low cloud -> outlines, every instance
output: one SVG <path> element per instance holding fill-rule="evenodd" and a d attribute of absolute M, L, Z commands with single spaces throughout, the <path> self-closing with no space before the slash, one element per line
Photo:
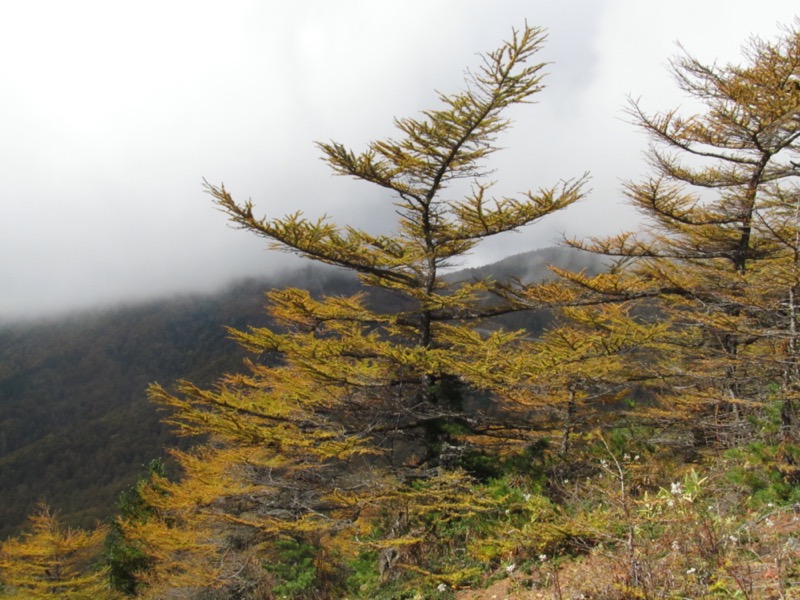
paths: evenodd
<path fill-rule="evenodd" d="M 436 104 L 435 88 L 445 92 L 462 88 L 464 68 L 476 65 L 476 53 L 492 49 L 525 21 L 549 28 L 549 40 L 540 58 L 553 63 L 538 104 L 514 109 L 515 128 L 499 141 L 507 149 L 493 159 L 499 193 L 514 193 L 593 172 L 591 199 L 500 243 L 491 243 L 468 259 L 472 265 L 556 242 L 562 233 L 579 236 L 612 231 L 635 220 L 620 202 L 619 180 L 638 177 L 645 171 L 640 155 L 644 140 L 620 117 L 625 95 L 656 91 L 647 105 L 662 109 L 679 100 L 663 67 L 678 38 L 704 60 L 733 59 L 748 33 L 774 34 L 776 23 L 792 19 L 792 2 L 761 2 L 757 15 L 727 3 L 723 12 L 694 17 L 701 7 L 684 0 L 670 4 L 670 11 L 632 0 L 512 1 L 488 5 L 480 0 L 390 3 L 360 1 L 336 4 L 319 0 L 290 6 L 252 1 L 144 2 L 125 4 L 83 0 L 67 3 L 45 0 L 0 6 L 0 52 L 8 58 L 0 66 L 4 89 L 0 102 L 4 133 L 0 145 L 3 172 L 0 231 L 0 321 L 179 292 L 208 291 L 238 278 L 275 272 L 285 266 L 286 255 L 265 250 L 266 242 L 230 228 L 202 190 L 202 179 L 225 184 L 239 198 L 253 197 L 258 211 L 275 217 L 300 208 L 310 215 L 331 214 L 337 221 L 390 230 L 394 214 L 389 197 L 365 184 L 331 176 L 312 141 L 334 139 L 361 149 L 370 139 L 393 135 L 392 116 L 414 115 Z M 712 28 L 702 19 L 719 21 Z"/>

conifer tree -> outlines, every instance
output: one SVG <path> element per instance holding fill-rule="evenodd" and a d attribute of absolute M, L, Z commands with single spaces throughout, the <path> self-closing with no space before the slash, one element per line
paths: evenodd
<path fill-rule="evenodd" d="M 122 527 L 123 523 L 129 527 L 133 524 L 147 524 L 154 515 L 153 502 L 147 502 L 142 496 L 142 490 L 147 487 L 147 492 L 152 492 L 152 487 L 147 485 L 156 477 L 166 478 L 165 466 L 161 459 L 154 459 L 148 464 L 146 472 L 133 486 L 124 490 L 119 496 L 117 503 L 118 520 L 112 524 L 106 541 L 109 580 L 112 588 L 129 596 L 135 595 L 140 582 L 152 565 L 152 560 L 142 548 L 126 538 Z"/>
<path fill-rule="evenodd" d="M 403 518 L 390 519 L 383 540 L 372 543 L 373 550 L 420 545 L 426 535 L 412 517 L 424 510 L 446 518 L 485 509 L 487 504 L 471 493 L 470 476 L 458 459 L 466 448 L 524 435 L 525 426 L 475 374 L 491 370 L 493 357 L 520 344 L 522 333 L 489 328 L 486 320 L 521 307 L 490 293 L 497 285 L 489 279 L 454 283 L 443 277 L 445 269 L 487 237 L 519 229 L 582 198 L 584 178 L 512 197 L 493 196 L 486 159 L 496 150 L 495 138 L 511 125 L 503 112 L 513 105 L 526 103 L 542 89 L 542 64 L 530 62 L 545 40 L 542 30 L 527 25 L 497 50 L 484 55 L 478 70 L 468 73 L 465 92 L 439 96 L 442 108 L 394 121 L 401 138 L 371 142 L 364 152 L 354 152 L 335 142 L 318 144 L 327 163 L 337 172 L 394 192 L 398 223 L 394 235 L 376 235 L 353 227 L 335 225 L 327 216 L 311 219 L 298 212 L 282 218 L 259 218 L 253 201 L 237 202 L 223 186 L 208 185 L 209 193 L 236 225 L 269 240 L 273 247 L 357 273 L 366 290 L 352 296 L 314 296 L 302 289 L 272 290 L 267 308 L 275 326 L 231 333 L 261 359 L 249 363 L 249 374 L 226 377 L 215 390 L 203 390 L 184 382 L 176 395 L 155 385 L 151 397 L 172 409 L 172 420 L 184 433 L 212 435 L 210 446 L 178 456 L 187 473 L 180 483 L 159 482 L 141 493 L 156 509 L 147 526 L 132 524 L 127 531 L 156 557 L 150 590 L 199 582 L 198 573 L 206 573 L 202 585 L 232 587 L 259 547 L 259 557 L 280 560 L 277 538 L 311 545 L 328 558 L 313 564 L 330 565 L 332 556 L 362 549 L 378 520 L 401 506 Z M 459 198 L 455 183 L 471 180 L 471 191 Z"/>
<path fill-rule="evenodd" d="M 421 119 L 405 118 L 394 121 L 403 137 L 372 142 L 364 152 L 356 153 L 335 142 L 318 144 L 333 171 L 393 191 L 399 218 L 394 236 L 376 236 L 349 226 L 336 226 L 326 216 L 313 221 L 297 213 L 279 219 L 255 218 L 253 202 L 237 203 L 223 187 L 208 186 L 210 193 L 235 224 L 270 240 L 273 247 L 357 272 L 366 288 L 383 288 L 404 307 L 396 311 L 383 311 L 362 294 L 349 298 L 313 298 L 303 290 L 286 290 L 270 294 L 272 316 L 289 328 L 289 334 L 263 330 L 238 335 L 241 341 L 257 351 L 282 353 L 293 367 L 321 384 L 341 384 L 368 396 L 349 406 L 348 422 L 368 419 L 359 429 L 383 434 L 427 430 L 443 419 L 466 419 L 458 394 L 449 389 L 459 375 L 452 349 L 455 340 L 482 320 L 515 309 L 507 303 L 487 305 L 485 296 L 495 285 L 488 281 L 448 283 L 442 271 L 477 245 L 484 238 L 523 227 L 578 200 L 582 194 L 583 179 L 525 193 L 520 197 L 491 197 L 485 159 L 496 150 L 495 137 L 511 124 L 501 113 L 510 106 L 526 102 L 541 89 L 541 64 L 527 64 L 545 38 L 540 30 L 528 26 L 500 49 L 485 55 L 478 71 L 468 74 L 467 91 L 451 96 L 440 94 L 443 109 L 425 111 Z M 472 180 L 472 191 L 459 199 L 449 186 L 462 179 Z M 512 341 L 514 335 L 487 339 L 485 347 Z M 483 356 L 480 347 L 471 356 Z"/>
<path fill-rule="evenodd" d="M 16 538 L 11 538 L 0 545 L 0 597 L 32 599 L 85 600 L 102 600 L 120 597 L 108 585 L 106 569 L 96 567 L 107 531 L 102 528 L 89 532 L 64 527 L 53 513 L 45 506 L 41 506 L 38 511 L 29 518 L 29 531 Z"/>
<path fill-rule="evenodd" d="M 503 400 L 503 406 L 517 414 L 517 422 L 549 434 L 550 438 L 559 442 L 561 457 L 568 457 L 573 435 L 613 424 L 620 424 L 625 416 L 642 416 L 641 408 L 633 400 L 637 385 L 658 377 L 658 361 L 653 357 L 656 352 L 664 359 L 673 353 L 663 341 L 669 332 L 668 323 L 643 320 L 632 316 L 632 303 L 602 303 L 598 306 L 575 305 L 579 296 L 560 280 L 521 287 L 515 284 L 497 291 L 509 301 L 528 308 L 547 309 L 555 315 L 555 323 L 534 340 L 522 339 L 512 347 L 499 348 L 485 363 L 463 365 L 464 376 L 475 385 L 490 389 Z M 468 355 L 474 348 L 469 346 L 476 340 L 464 338 L 459 345 L 460 352 Z"/>
<path fill-rule="evenodd" d="M 661 364 L 661 378 L 671 384 L 667 409 L 675 414 L 696 415 L 679 407 L 698 407 L 713 420 L 715 436 L 725 435 L 731 442 L 742 433 L 743 414 L 758 409 L 772 384 L 781 384 L 784 404 L 784 430 L 790 429 L 798 382 L 794 366 L 797 361 L 797 210 L 800 138 L 800 28 L 795 21 L 774 43 L 753 37 L 744 48 L 743 64 L 707 65 L 686 53 L 671 62 L 671 71 L 680 88 L 700 103 L 702 111 L 686 116 L 676 109 L 650 115 L 637 100 L 630 103 L 630 115 L 651 139 L 648 159 L 654 174 L 645 181 L 625 184 L 626 197 L 646 217 L 643 233 L 625 233 L 613 238 L 571 242 L 577 247 L 620 258 L 616 273 L 590 277 L 561 272 L 582 290 L 576 302 L 634 301 L 654 307 L 651 299 L 657 298 L 660 317 L 673 323 L 668 344 L 682 352 Z"/>

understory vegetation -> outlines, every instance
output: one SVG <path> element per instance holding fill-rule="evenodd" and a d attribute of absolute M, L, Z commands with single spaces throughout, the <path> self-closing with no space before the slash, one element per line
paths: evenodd
<path fill-rule="evenodd" d="M 607 261 L 601 272 L 553 267 L 553 278 L 530 281 L 521 273 L 450 277 L 447 270 L 484 239 L 519 229 L 583 200 L 588 176 L 544 184 L 518 196 L 502 195 L 487 166 L 512 106 L 530 103 L 543 89 L 543 65 L 534 61 L 546 34 L 527 24 L 495 51 L 484 54 L 460 93 L 438 95 L 442 107 L 395 121 L 399 138 L 373 141 L 360 153 L 333 141 L 318 146 L 333 172 L 391 191 L 398 220 L 393 235 L 377 235 L 318 216 L 259 217 L 253 201 L 236 201 L 224 186 L 207 184 L 207 191 L 235 225 L 266 239 L 275 248 L 356 273 L 362 286 L 356 293 L 317 294 L 293 286 L 268 292 L 268 325 L 228 331 L 250 354 L 244 372 L 227 374 L 209 388 L 185 380 L 173 388 L 153 384 L 149 393 L 178 433 L 202 440 L 171 455 L 181 474 L 171 478 L 157 461 L 120 500 L 118 518 L 91 534 L 65 527 L 42 506 L 27 531 L 0 547 L 0 596 L 27 598 L 277 599 L 528 598 L 800 598 L 800 478 L 797 412 L 800 389 L 800 141 L 800 21 L 774 41 L 750 39 L 741 65 L 707 65 L 685 53 L 670 64 L 677 83 L 703 109 L 689 116 L 673 109 L 653 114 L 631 101 L 628 116 L 650 136 L 649 178 L 624 184 L 625 195 L 644 217 L 641 231 L 566 243 Z M 548 315 L 536 333 L 514 326 L 531 314 Z"/>

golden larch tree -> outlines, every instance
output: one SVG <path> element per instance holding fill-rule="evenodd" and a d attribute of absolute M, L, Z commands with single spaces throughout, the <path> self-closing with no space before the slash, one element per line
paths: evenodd
<path fill-rule="evenodd" d="M 42 506 L 29 518 L 28 531 L 16 538 L 11 538 L 0 544 L 0 597 L 32 599 L 85 600 L 100 600 L 121 597 L 110 589 L 106 570 L 101 563 L 103 543 L 108 531 L 101 527 L 90 532 L 65 527 L 46 506 Z"/>
<path fill-rule="evenodd" d="M 153 590 L 194 584 L 232 587 L 253 556 L 268 562 L 275 553 L 275 540 L 295 540 L 312 544 L 325 559 L 317 568 L 330 568 L 336 556 L 368 547 L 382 551 L 390 546 L 398 552 L 425 542 L 426 531 L 414 520 L 422 513 L 438 513 L 442 520 L 486 509 L 491 504 L 476 493 L 458 458 L 467 447 L 483 448 L 510 437 L 525 437 L 525 429 L 488 382 L 485 386 L 475 374 L 492 370 L 492 356 L 517 351 L 524 334 L 491 327 L 487 319 L 524 308 L 493 293 L 498 285 L 489 279 L 453 282 L 444 272 L 485 238 L 518 229 L 579 200 L 583 195 L 584 177 L 511 197 L 493 194 L 486 159 L 497 150 L 496 137 L 511 125 L 503 113 L 511 106 L 527 103 L 542 89 L 542 64 L 531 61 L 545 39 L 543 31 L 526 25 L 497 50 L 484 55 L 478 69 L 468 73 L 464 92 L 438 95 L 442 108 L 422 112 L 422 117 L 395 119 L 400 138 L 372 142 L 360 153 L 335 142 L 318 144 L 332 171 L 392 191 L 398 220 L 393 235 L 375 235 L 355 227 L 337 225 L 327 217 L 309 218 L 299 212 L 280 218 L 258 218 L 253 201 L 237 202 L 224 186 L 208 185 L 208 191 L 237 226 L 270 240 L 272 247 L 357 273 L 365 290 L 351 296 L 315 296 L 303 289 L 272 290 L 267 308 L 274 326 L 231 333 L 257 356 L 246 374 L 226 377 L 217 388 L 208 391 L 184 382 L 176 394 L 154 385 L 151 397 L 172 410 L 171 420 L 185 433 L 211 435 L 209 446 L 178 457 L 187 470 L 181 483 L 154 485 L 149 497 L 159 515 L 146 526 L 133 524 L 128 532 L 157 559 L 151 579 Z M 380 541 L 372 537 L 377 517 L 394 514 Z M 458 195 L 456 182 L 470 181 L 467 193 Z M 459 574 L 438 573 L 439 580 L 456 581 Z M 205 571 L 206 582 L 195 577 Z"/>
<path fill-rule="evenodd" d="M 614 273 L 591 277 L 561 272 L 580 289 L 577 302 L 633 301 L 673 326 L 663 342 L 681 350 L 662 363 L 661 376 L 669 392 L 664 396 L 666 415 L 697 416 L 696 407 L 708 418 L 706 432 L 732 443 L 746 433 L 744 415 L 762 406 L 773 384 L 781 386 L 784 403 L 784 429 L 789 432 L 797 389 L 798 191 L 800 136 L 800 27 L 796 21 L 773 42 L 754 37 L 744 47 L 742 64 L 707 65 L 685 52 L 671 62 L 671 71 L 680 88 L 699 103 L 700 112 L 686 115 L 677 109 L 651 114 L 637 101 L 630 102 L 629 114 L 651 140 L 647 158 L 654 174 L 645 181 L 625 184 L 626 196 L 645 218 L 641 233 L 624 233 L 612 238 L 572 241 L 573 245 L 620 259 Z"/>

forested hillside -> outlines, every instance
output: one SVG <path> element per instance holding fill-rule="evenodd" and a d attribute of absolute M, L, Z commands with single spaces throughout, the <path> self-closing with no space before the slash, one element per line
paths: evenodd
<path fill-rule="evenodd" d="M 0 531 L 4 536 L 15 530 L 40 500 L 47 500 L 70 523 L 87 526 L 112 514 L 118 493 L 134 482 L 144 466 L 179 441 L 162 420 L 165 415 L 146 399 L 146 386 L 157 381 L 170 384 L 182 378 L 210 384 L 223 373 L 240 369 L 245 352 L 228 337 L 225 328 L 264 324 L 264 290 L 292 283 L 316 288 L 353 290 L 357 284 L 353 278 L 330 270 L 305 270 L 270 280 L 242 282 L 216 295 L 177 298 L 72 315 L 45 321 L 0 327 L 0 488 L 3 500 L 0 504 Z"/>
<path fill-rule="evenodd" d="M 0 488 L 4 499 L 0 506 L 0 527 L 5 535 L 15 530 L 40 499 L 61 510 L 67 521 L 90 525 L 95 518 L 110 516 L 118 492 L 134 481 L 141 467 L 177 441 L 152 404 L 147 401 L 144 390 L 154 380 L 172 381 L 186 376 L 210 383 L 220 371 L 238 368 L 242 354 L 226 337 L 223 325 L 234 322 L 243 323 L 258 319 L 262 298 L 261 288 L 253 283 L 216 298 L 188 298 L 77 315 L 46 322 L 4 327 L 0 332 Z"/>

